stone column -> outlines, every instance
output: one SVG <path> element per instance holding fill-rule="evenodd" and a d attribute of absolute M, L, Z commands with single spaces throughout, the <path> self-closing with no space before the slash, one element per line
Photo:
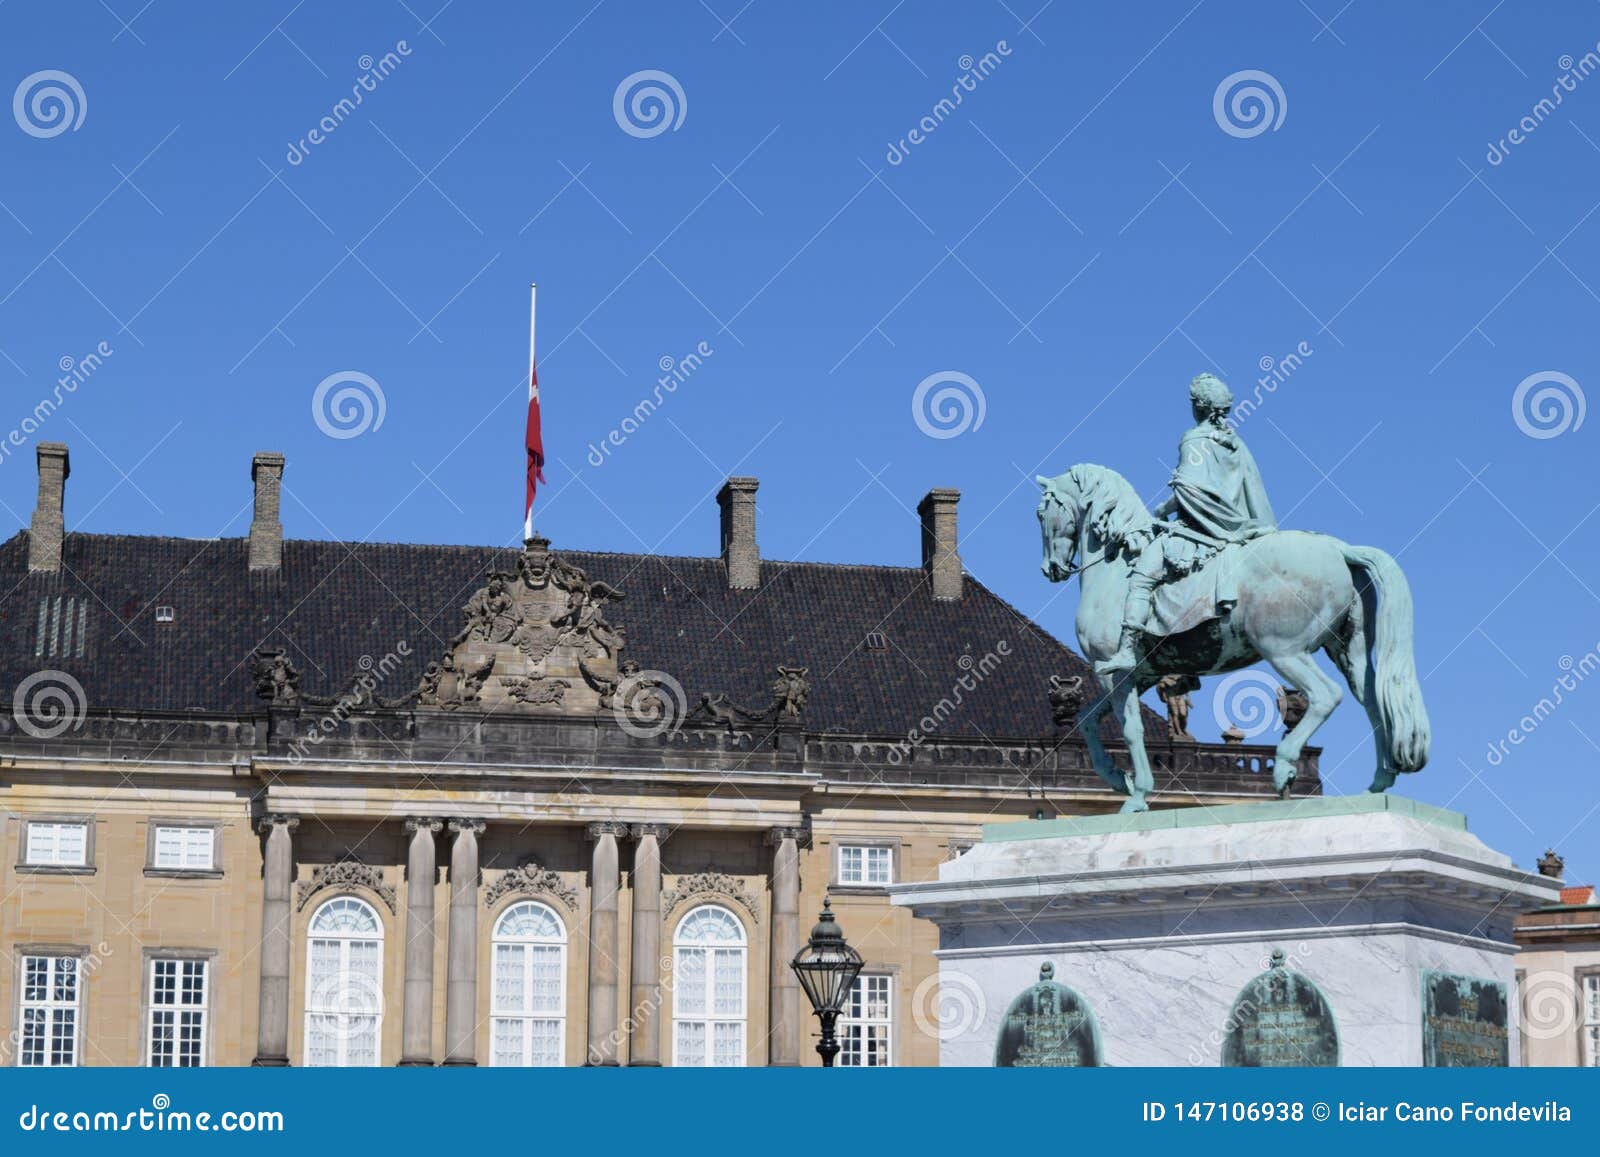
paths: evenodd
<path fill-rule="evenodd" d="M 401 1066 L 430 1066 L 434 1063 L 432 1041 L 435 942 L 434 922 L 437 873 L 435 836 L 443 827 L 442 821 L 434 818 L 407 818 L 404 829 L 411 835 L 407 864 L 407 905 Z"/>
<path fill-rule="evenodd" d="M 299 817 L 271 814 L 258 820 L 258 830 L 266 835 L 263 876 L 264 886 L 261 942 L 259 946 L 260 974 L 258 1005 L 258 1046 L 253 1065 L 266 1067 L 288 1066 L 289 1020 L 289 986 L 291 951 L 290 922 L 294 858 L 292 833 L 299 823 Z"/>
<path fill-rule="evenodd" d="M 769 1007 L 769 1066 L 795 1066 L 800 1064 L 801 1041 L 804 1012 L 802 1006 L 803 995 L 790 964 L 800 947 L 801 933 L 799 906 L 799 849 L 809 845 L 809 833 L 803 828 L 781 827 L 769 830 L 766 841 L 773 847 L 771 878 L 772 939 L 771 944 Z"/>
<path fill-rule="evenodd" d="M 627 825 L 613 822 L 599 822 L 588 824 L 586 835 L 593 843 L 588 971 L 588 1065 L 615 1066 L 618 1041 L 618 902 L 619 872 L 617 838 L 627 834 Z"/>
<path fill-rule="evenodd" d="M 446 1015 L 446 1066 L 471 1066 L 476 1064 L 479 846 L 478 837 L 485 827 L 484 821 L 473 819 L 451 819 L 447 825 L 453 836 L 450 873 L 451 893 L 448 937 Z"/>
<path fill-rule="evenodd" d="M 632 877 L 632 926 L 630 987 L 631 991 L 629 1065 L 656 1067 L 661 1064 L 660 990 L 660 960 L 662 923 L 660 842 L 669 833 L 666 825 L 634 825 L 633 832 L 636 839 Z"/>

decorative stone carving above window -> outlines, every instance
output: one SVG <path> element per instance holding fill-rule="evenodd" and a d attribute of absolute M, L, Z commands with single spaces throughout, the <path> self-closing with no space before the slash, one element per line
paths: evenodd
<path fill-rule="evenodd" d="M 707 896 L 731 899 L 745 908 L 753 920 L 760 921 L 759 901 L 748 892 L 741 881 L 727 874 L 711 872 L 703 872 L 676 878 L 672 887 L 661 897 L 661 908 L 663 919 L 668 918 L 679 903 L 694 897 Z"/>
<path fill-rule="evenodd" d="M 310 879 L 300 881 L 297 886 L 297 910 L 303 910 L 311 898 L 322 891 L 354 887 L 365 888 L 378 896 L 386 905 L 392 914 L 396 912 L 396 890 L 386 883 L 381 869 L 353 859 L 344 859 L 332 864 L 315 867 Z"/>
<path fill-rule="evenodd" d="M 513 894 L 555 897 L 573 913 L 579 910 L 579 897 L 577 891 L 556 872 L 529 861 L 518 867 L 504 872 L 485 892 L 484 905 L 492 908 L 502 897 Z"/>

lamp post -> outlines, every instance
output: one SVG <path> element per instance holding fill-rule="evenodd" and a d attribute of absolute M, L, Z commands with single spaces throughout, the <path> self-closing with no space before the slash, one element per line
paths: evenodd
<path fill-rule="evenodd" d="M 821 1024 L 821 1039 L 816 1047 L 824 1067 L 832 1067 L 840 1048 L 835 1035 L 836 1022 L 865 961 L 860 954 L 847 944 L 831 908 L 831 901 L 825 898 L 823 908 L 806 945 L 790 963 Z"/>

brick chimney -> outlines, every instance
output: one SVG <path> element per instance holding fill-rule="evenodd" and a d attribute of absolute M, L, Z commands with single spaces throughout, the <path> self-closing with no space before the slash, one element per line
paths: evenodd
<path fill-rule="evenodd" d="M 922 564 L 932 585 L 934 598 L 938 600 L 959 600 L 963 593 L 963 570 L 957 547 L 957 518 L 956 509 L 960 496 L 959 490 L 948 488 L 934 488 L 927 493 L 917 507 L 921 522 Z"/>
<path fill-rule="evenodd" d="M 29 571 L 57 572 L 61 567 L 64 532 L 64 492 L 66 480 L 70 474 L 70 461 L 68 447 L 60 442 L 41 442 L 36 449 L 38 476 L 38 495 L 30 526 L 29 545 Z"/>
<path fill-rule="evenodd" d="M 721 512 L 721 550 L 729 587 L 733 589 L 757 589 L 760 584 L 760 556 L 755 534 L 756 493 L 760 483 L 755 477 L 729 477 L 718 493 L 717 499 Z"/>
<path fill-rule="evenodd" d="M 251 474 L 254 487 L 254 510 L 249 539 L 249 567 L 251 571 L 277 572 L 280 568 L 282 557 L 283 529 L 280 519 L 280 490 L 285 461 L 284 454 L 277 452 L 257 452 L 253 458 Z"/>

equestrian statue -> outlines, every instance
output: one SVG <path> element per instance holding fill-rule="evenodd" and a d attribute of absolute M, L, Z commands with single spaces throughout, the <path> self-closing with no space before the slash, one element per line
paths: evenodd
<path fill-rule="evenodd" d="M 1265 659 L 1289 685 L 1304 690 L 1310 706 L 1277 746 L 1272 778 L 1280 798 L 1288 798 L 1303 748 L 1342 700 L 1341 688 L 1313 657 L 1326 651 L 1369 716 L 1377 750 L 1377 768 L 1369 791 L 1385 792 L 1402 772 L 1418 771 L 1427 763 L 1431 734 L 1413 659 L 1413 605 L 1408 582 L 1390 554 L 1320 534 L 1279 529 L 1256 462 L 1230 420 L 1234 398 L 1221 379 L 1202 373 L 1189 388 L 1195 425 L 1182 438 L 1169 496 L 1151 512 L 1124 477 L 1105 467 L 1083 463 L 1054 478 L 1039 476 L 1044 575 L 1052 582 L 1081 581 L 1076 629 L 1081 651 L 1094 665 L 1099 690 L 1076 720 L 1097 771 L 1115 790 L 1128 796 L 1123 812 L 1147 811 L 1154 782 L 1144 743 L 1140 696 L 1165 676 L 1203 676 L 1235 671 Z M 1100 738 L 1101 719 L 1111 709 L 1117 712 L 1133 763 L 1131 772 L 1117 771 Z"/>

